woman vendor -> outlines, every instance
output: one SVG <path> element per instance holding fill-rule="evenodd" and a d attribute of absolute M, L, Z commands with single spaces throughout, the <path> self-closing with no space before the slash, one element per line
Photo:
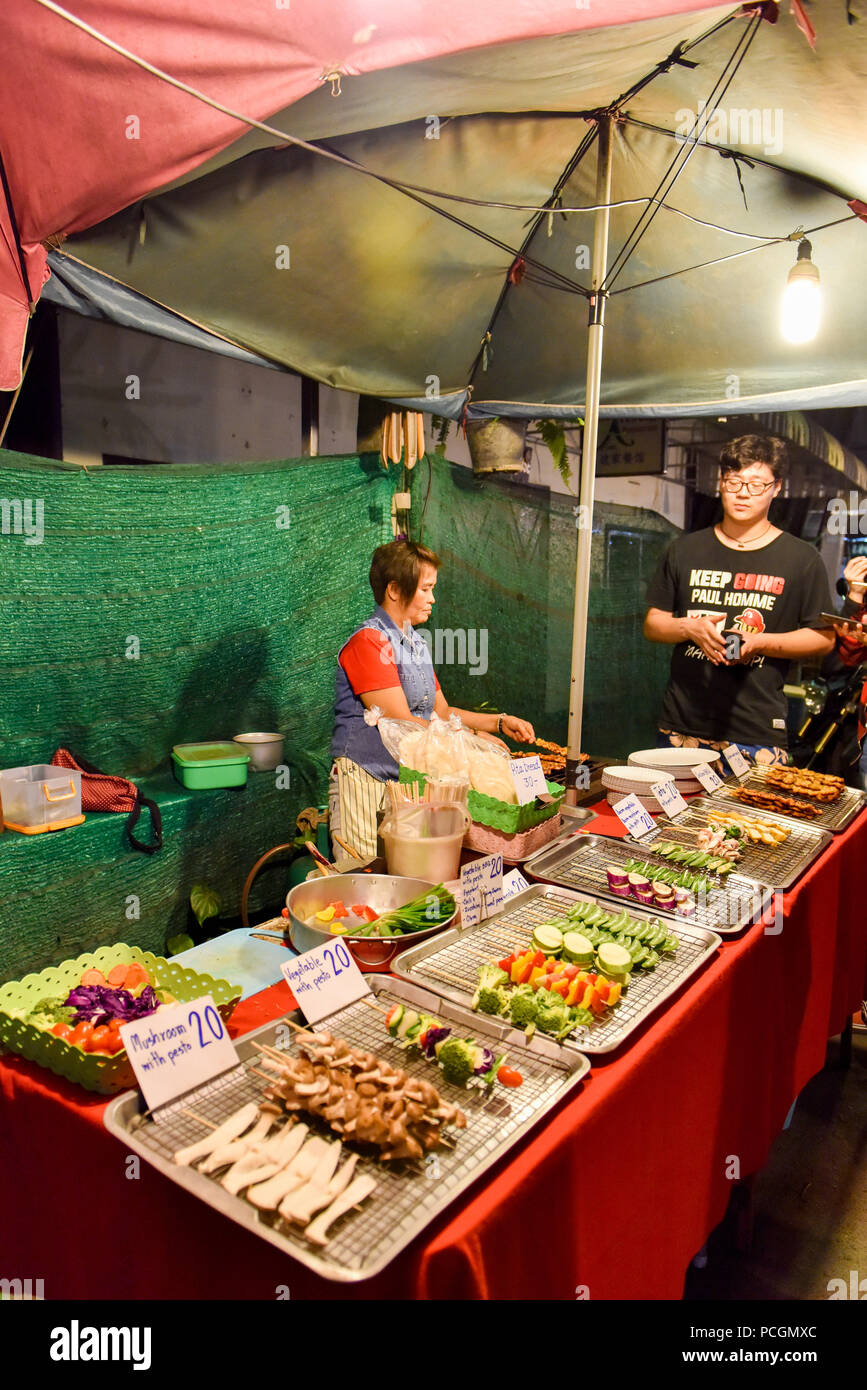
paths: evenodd
<path fill-rule="evenodd" d="M 431 614 L 440 560 L 432 550 L 411 541 L 397 541 L 378 547 L 373 554 L 369 578 L 376 604 L 374 611 L 349 638 L 338 654 L 334 729 L 331 748 L 333 761 L 330 802 L 331 829 L 366 858 L 376 855 L 376 816 L 385 801 L 387 781 L 398 779 L 399 767 L 386 748 L 375 725 L 364 722 L 365 710 L 377 706 L 387 718 L 427 723 L 434 712 L 444 720 L 456 713 L 465 726 L 501 744 L 497 735 L 504 734 L 518 742 L 531 743 L 536 739 L 531 723 L 511 715 L 479 713 L 450 707 L 435 675 L 428 646 L 414 628 L 425 623 Z M 337 866 L 349 870 L 353 860 L 335 855 Z"/>

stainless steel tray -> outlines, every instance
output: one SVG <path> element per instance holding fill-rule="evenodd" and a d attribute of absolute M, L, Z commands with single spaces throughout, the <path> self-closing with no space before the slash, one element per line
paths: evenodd
<path fill-rule="evenodd" d="M 508 1059 L 524 1075 L 519 1088 L 496 1087 L 491 1093 L 478 1082 L 462 1090 L 444 1081 L 439 1071 L 416 1052 L 401 1050 L 385 1031 L 382 1014 L 359 1000 L 317 1025 L 397 1064 L 409 1074 L 430 1080 L 447 1100 L 460 1106 L 468 1119 L 465 1130 L 447 1130 L 455 1145 L 426 1154 L 425 1162 L 379 1163 L 363 1147 L 346 1143 L 347 1152 L 363 1152 L 355 1173 L 376 1177 L 377 1187 L 360 1208 L 347 1214 L 334 1226 L 327 1246 L 320 1250 L 308 1245 L 301 1234 L 275 1214 L 262 1213 L 240 1196 L 232 1196 L 212 1177 L 173 1163 L 176 1150 L 203 1137 L 203 1126 L 179 1111 L 180 1106 L 218 1124 L 247 1101 L 259 1101 L 267 1083 L 249 1069 L 260 1061 L 253 1041 L 293 1052 L 293 1033 L 277 1020 L 236 1041 L 240 1066 L 164 1108 L 158 1121 L 140 1119 L 146 1105 L 139 1091 L 127 1092 L 112 1103 L 104 1114 L 107 1129 L 164 1175 L 222 1213 L 329 1280 L 352 1283 L 376 1275 L 474 1181 L 503 1156 L 566 1095 L 574 1091 L 591 1066 L 584 1054 L 540 1036 L 528 1043 L 523 1033 L 509 1030 Z M 399 999 L 460 1027 L 461 1033 L 493 1046 L 505 1031 L 494 1020 L 462 1008 L 421 985 L 383 976 L 367 976 L 369 987 L 383 1009 Z M 316 1133 L 331 1134 L 324 1122 L 302 1115 Z"/>
<path fill-rule="evenodd" d="M 562 843 L 540 851 L 523 865 L 523 872 L 536 879 L 587 892 L 595 898 L 605 898 L 638 915 L 642 905 L 635 900 L 612 894 L 608 884 L 606 865 L 622 863 L 629 859 L 653 861 L 653 842 L 641 844 L 631 840 L 594 834 L 579 834 Z M 655 908 L 644 915 L 656 916 L 676 924 L 678 928 L 688 923 L 712 932 L 729 935 L 738 932 L 762 915 L 772 896 L 770 889 L 744 876 L 732 873 L 703 900 L 697 897 L 694 915 L 687 918 L 674 911 Z M 658 865 L 663 866 L 668 862 L 658 856 Z"/>
<path fill-rule="evenodd" d="M 441 990 L 457 1002 L 468 1007 L 476 986 L 481 957 L 496 959 L 509 952 L 529 946 L 533 927 L 558 917 L 575 902 L 597 902 L 594 895 L 567 891 L 542 884 L 534 885 L 511 900 L 503 912 L 463 931 L 452 929 L 398 955 L 393 966 L 396 975 Z M 590 1055 L 612 1052 L 712 956 L 721 943 L 719 935 L 681 920 L 673 931 L 681 939 L 676 955 L 662 957 L 654 970 L 634 972 L 628 989 L 610 1015 L 578 1029 L 563 1045 Z M 508 1040 L 522 1035 L 502 1020 L 490 1019 Z M 659 916 L 636 905 L 629 913 L 642 921 Z M 473 1013 L 473 1020 L 487 1017 L 483 1014 Z"/>
<path fill-rule="evenodd" d="M 780 813 L 782 818 L 790 825 L 806 826 L 838 832 L 846 828 L 864 807 L 867 797 L 864 793 L 854 788 L 845 787 L 837 801 L 829 804 L 816 802 L 808 798 L 782 790 L 781 795 L 792 796 L 796 800 L 806 805 L 822 805 L 821 814 L 815 818 L 805 819 Z M 766 814 L 762 808 L 741 802 L 732 794 L 739 784 L 748 790 L 759 790 L 776 791 L 775 787 L 768 787 L 763 771 L 753 768 L 741 783 L 737 778 L 730 778 L 712 794 L 714 799 L 732 802 L 747 814 L 753 813 L 759 816 Z"/>
<path fill-rule="evenodd" d="M 819 829 L 812 823 L 784 817 L 739 804 L 739 809 L 746 817 L 753 813 L 755 817 L 784 827 L 790 832 L 785 841 L 777 847 L 741 840 L 742 856 L 737 862 L 739 872 L 757 882 L 777 890 L 788 889 L 812 862 L 833 842 L 833 836 L 829 831 Z M 697 832 L 707 827 L 707 812 L 727 810 L 709 797 L 697 797 L 689 803 L 689 809 L 673 821 L 661 815 L 656 819 L 663 838 L 685 845 L 696 845 Z"/>

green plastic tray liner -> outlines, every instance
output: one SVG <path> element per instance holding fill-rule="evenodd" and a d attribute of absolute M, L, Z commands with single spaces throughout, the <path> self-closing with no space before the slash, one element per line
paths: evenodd
<path fill-rule="evenodd" d="M 562 785 L 546 781 L 548 791 L 556 799 L 550 804 L 536 805 L 535 801 L 524 805 L 512 805 L 473 790 L 469 791 L 467 801 L 468 811 L 473 821 L 509 834 L 518 833 L 538 825 L 557 814 L 565 794 L 565 789 Z M 401 765 L 399 772 L 399 782 L 404 783 L 416 782 L 423 788 L 426 782 L 426 776 Z"/>
<path fill-rule="evenodd" d="M 187 969 L 180 964 L 124 944 L 103 947 L 0 987 L 0 1046 L 39 1064 L 92 1092 L 114 1094 L 136 1086 L 135 1074 L 125 1052 L 109 1056 L 88 1053 L 25 1020 L 21 1015 L 30 1011 L 41 999 L 66 996 L 80 981 L 85 969 L 98 968 L 106 974 L 117 964 L 139 962 L 147 970 L 156 987 L 167 990 L 181 1003 L 210 994 L 225 1022 L 230 1017 L 241 995 L 240 986 Z"/>

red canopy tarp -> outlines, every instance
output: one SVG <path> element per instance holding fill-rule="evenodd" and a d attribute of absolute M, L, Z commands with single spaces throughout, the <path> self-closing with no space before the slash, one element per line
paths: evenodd
<path fill-rule="evenodd" d="M 94 226 L 121 209 L 189 172 L 244 134 L 246 126 L 135 65 L 36 0 L 8 0 L 4 8 L 4 58 L 0 100 L 0 146 L 6 174 L 6 196 L 0 198 L 0 390 L 18 385 L 28 313 L 48 276 L 43 241 Z M 261 121 L 318 88 L 332 74 L 355 75 L 483 47 L 718 8 L 717 0 L 611 0 L 605 8 L 568 0 L 442 0 L 312 0 L 216 0 L 204 9 L 192 0 L 163 0 L 152 10 L 132 8 L 121 0 L 79 0 L 75 16 L 150 64 L 245 116 Z M 23 253 L 17 247 L 9 203 Z M 25 290 L 22 258 L 30 285 Z"/>

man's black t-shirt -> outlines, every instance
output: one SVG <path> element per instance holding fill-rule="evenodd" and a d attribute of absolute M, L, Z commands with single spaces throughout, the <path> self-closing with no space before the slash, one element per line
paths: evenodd
<path fill-rule="evenodd" d="M 720 628 L 752 632 L 784 633 L 817 624 L 820 613 L 832 611 L 827 573 L 815 548 L 784 532 L 764 547 L 744 552 L 721 544 L 712 527 L 679 537 L 670 546 L 647 590 L 647 605 L 678 616 L 727 615 Z M 786 701 L 782 688 L 790 660 L 758 655 L 745 665 L 715 666 L 693 642 L 676 644 L 660 722 L 672 731 L 715 741 L 725 740 L 754 745 L 786 746 Z"/>

